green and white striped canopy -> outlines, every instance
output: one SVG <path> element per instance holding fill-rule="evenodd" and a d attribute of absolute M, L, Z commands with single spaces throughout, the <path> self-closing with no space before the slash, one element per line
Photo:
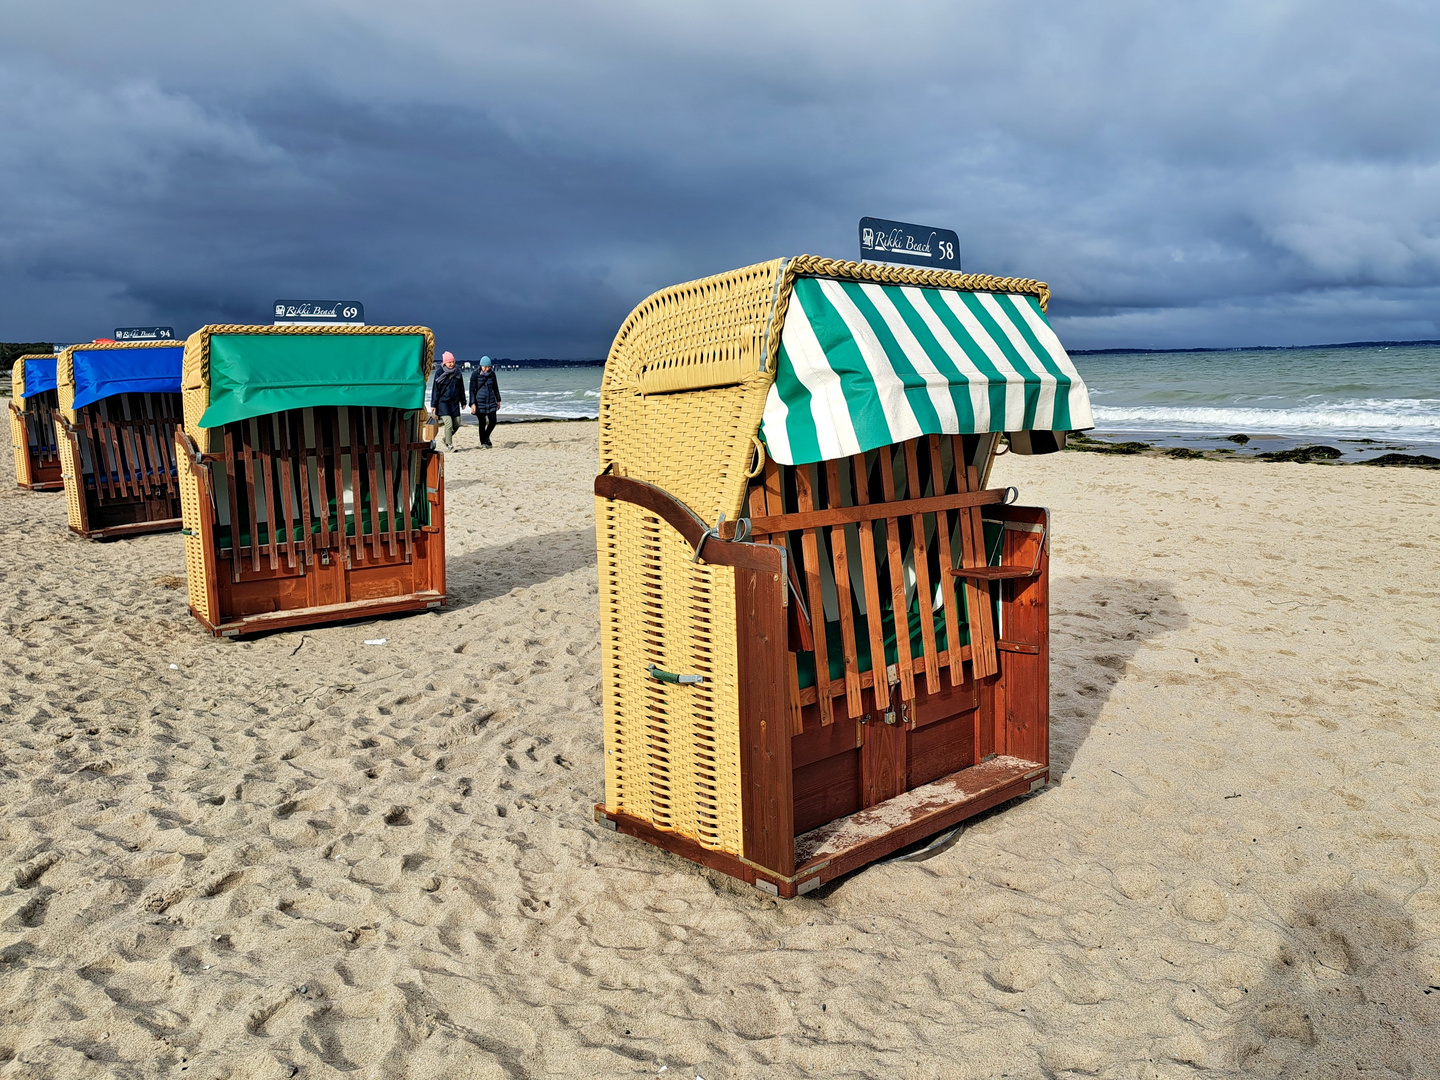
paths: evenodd
<path fill-rule="evenodd" d="M 760 431 L 770 455 L 781 464 L 803 464 L 845 457 L 926 434 L 1084 430 L 1093 427 L 1088 391 L 1033 296 L 802 278 L 796 280 L 781 337 L 778 369 L 766 403 Z"/>

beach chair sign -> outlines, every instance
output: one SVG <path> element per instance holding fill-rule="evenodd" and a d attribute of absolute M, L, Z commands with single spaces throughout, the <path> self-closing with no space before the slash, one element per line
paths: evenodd
<path fill-rule="evenodd" d="M 615 338 L 602 381 L 596 504 L 602 647 L 605 795 L 595 820 L 783 896 L 793 896 L 1048 782 L 1048 512 L 1013 504 L 1015 492 L 986 486 L 997 452 L 1045 452 L 1062 447 L 1065 432 L 1093 426 L 1087 390 L 1045 317 L 1049 288 L 1038 281 L 800 257 L 770 262 L 663 290 L 636 307 Z"/>
<path fill-rule="evenodd" d="M 445 599 L 443 461 L 421 434 L 425 385 L 433 365 L 434 337 L 425 326 L 205 326 L 186 341 L 184 363 L 185 428 L 174 435 L 180 466 L 190 610 L 215 635 L 229 636 L 440 607 Z"/>
<path fill-rule="evenodd" d="M 71 530 L 92 540 L 180 529 L 180 503 L 173 435 L 181 420 L 180 386 L 181 348 L 178 344 L 98 342 L 68 346 L 59 355 L 56 367 L 58 410 L 55 425 Z"/>
<path fill-rule="evenodd" d="M 12 395 L 9 407 L 17 484 L 23 488 L 40 491 L 60 490 L 64 487 L 56 430 L 58 403 L 56 384 L 57 358 L 53 353 L 23 355 L 14 362 L 12 369 Z"/>

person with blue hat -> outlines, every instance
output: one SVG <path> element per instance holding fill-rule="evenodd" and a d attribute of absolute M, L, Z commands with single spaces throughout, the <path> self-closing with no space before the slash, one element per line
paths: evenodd
<path fill-rule="evenodd" d="M 492 448 L 491 435 L 496 424 L 501 398 L 491 359 L 487 356 L 482 356 L 479 367 L 471 377 L 470 394 L 471 410 L 478 420 L 481 448 Z"/>

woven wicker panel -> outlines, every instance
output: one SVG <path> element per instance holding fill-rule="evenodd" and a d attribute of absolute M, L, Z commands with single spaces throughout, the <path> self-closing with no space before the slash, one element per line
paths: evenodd
<path fill-rule="evenodd" d="M 68 521 L 71 528 L 78 531 L 84 528 L 84 520 L 82 514 L 83 480 L 72 437 L 64 428 L 61 420 L 56 420 L 56 431 L 64 490 L 66 498 Z M 73 378 L 70 399 L 73 404 Z"/>
<path fill-rule="evenodd" d="M 18 485 L 27 485 L 31 484 L 30 456 L 26 426 L 22 414 L 8 409 L 14 452 L 16 479 Z"/>
<path fill-rule="evenodd" d="M 199 421 L 209 405 L 209 352 L 211 336 L 230 334 L 330 335 L 418 334 L 424 336 L 425 344 L 422 366 L 424 377 L 428 379 L 434 367 L 434 333 L 424 326 L 287 326 L 212 324 L 195 331 L 185 342 L 182 373 L 182 398 L 185 432 L 196 442 L 200 453 L 219 452 L 219 445 L 211 445 L 211 429 L 199 427 Z"/>
<path fill-rule="evenodd" d="M 216 622 L 209 608 L 207 583 L 205 579 L 205 566 L 201 516 L 203 511 L 198 480 L 186 463 L 186 456 L 177 439 L 176 459 L 178 463 L 178 484 L 180 495 L 182 523 L 185 536 L 185 551 L 189 605 L 209 622 Z"/>
<path fill-rule="evenodd" d="M 596 499 L 597 539 L 602 552 L 601 617 L 605 719 L 606 805 L 692 839 L 707 847 L 740 855 L 743 843 L 733 569 L 692 563 L 690 546 L 666 523 L 633 504 Z M 662 683 L 647 675 L 651 663 L 666 671 L 704 675 L 703 685 Z"/>

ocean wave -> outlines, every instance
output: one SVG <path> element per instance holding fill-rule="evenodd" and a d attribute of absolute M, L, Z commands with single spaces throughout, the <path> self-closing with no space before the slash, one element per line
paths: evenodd
<path fill-rule="evenodd" d="M 1429 399 L 1370 399 L 1352 402 L 1319 403 L 1307 407 L 1286 409 L 1219 406 L 1092 406 L 1095 419 L 1101 427 L 1189 431 L 1238 431 L 1286 434 L 1355 433 L 1440 438 L 1440 401 Z"/>

